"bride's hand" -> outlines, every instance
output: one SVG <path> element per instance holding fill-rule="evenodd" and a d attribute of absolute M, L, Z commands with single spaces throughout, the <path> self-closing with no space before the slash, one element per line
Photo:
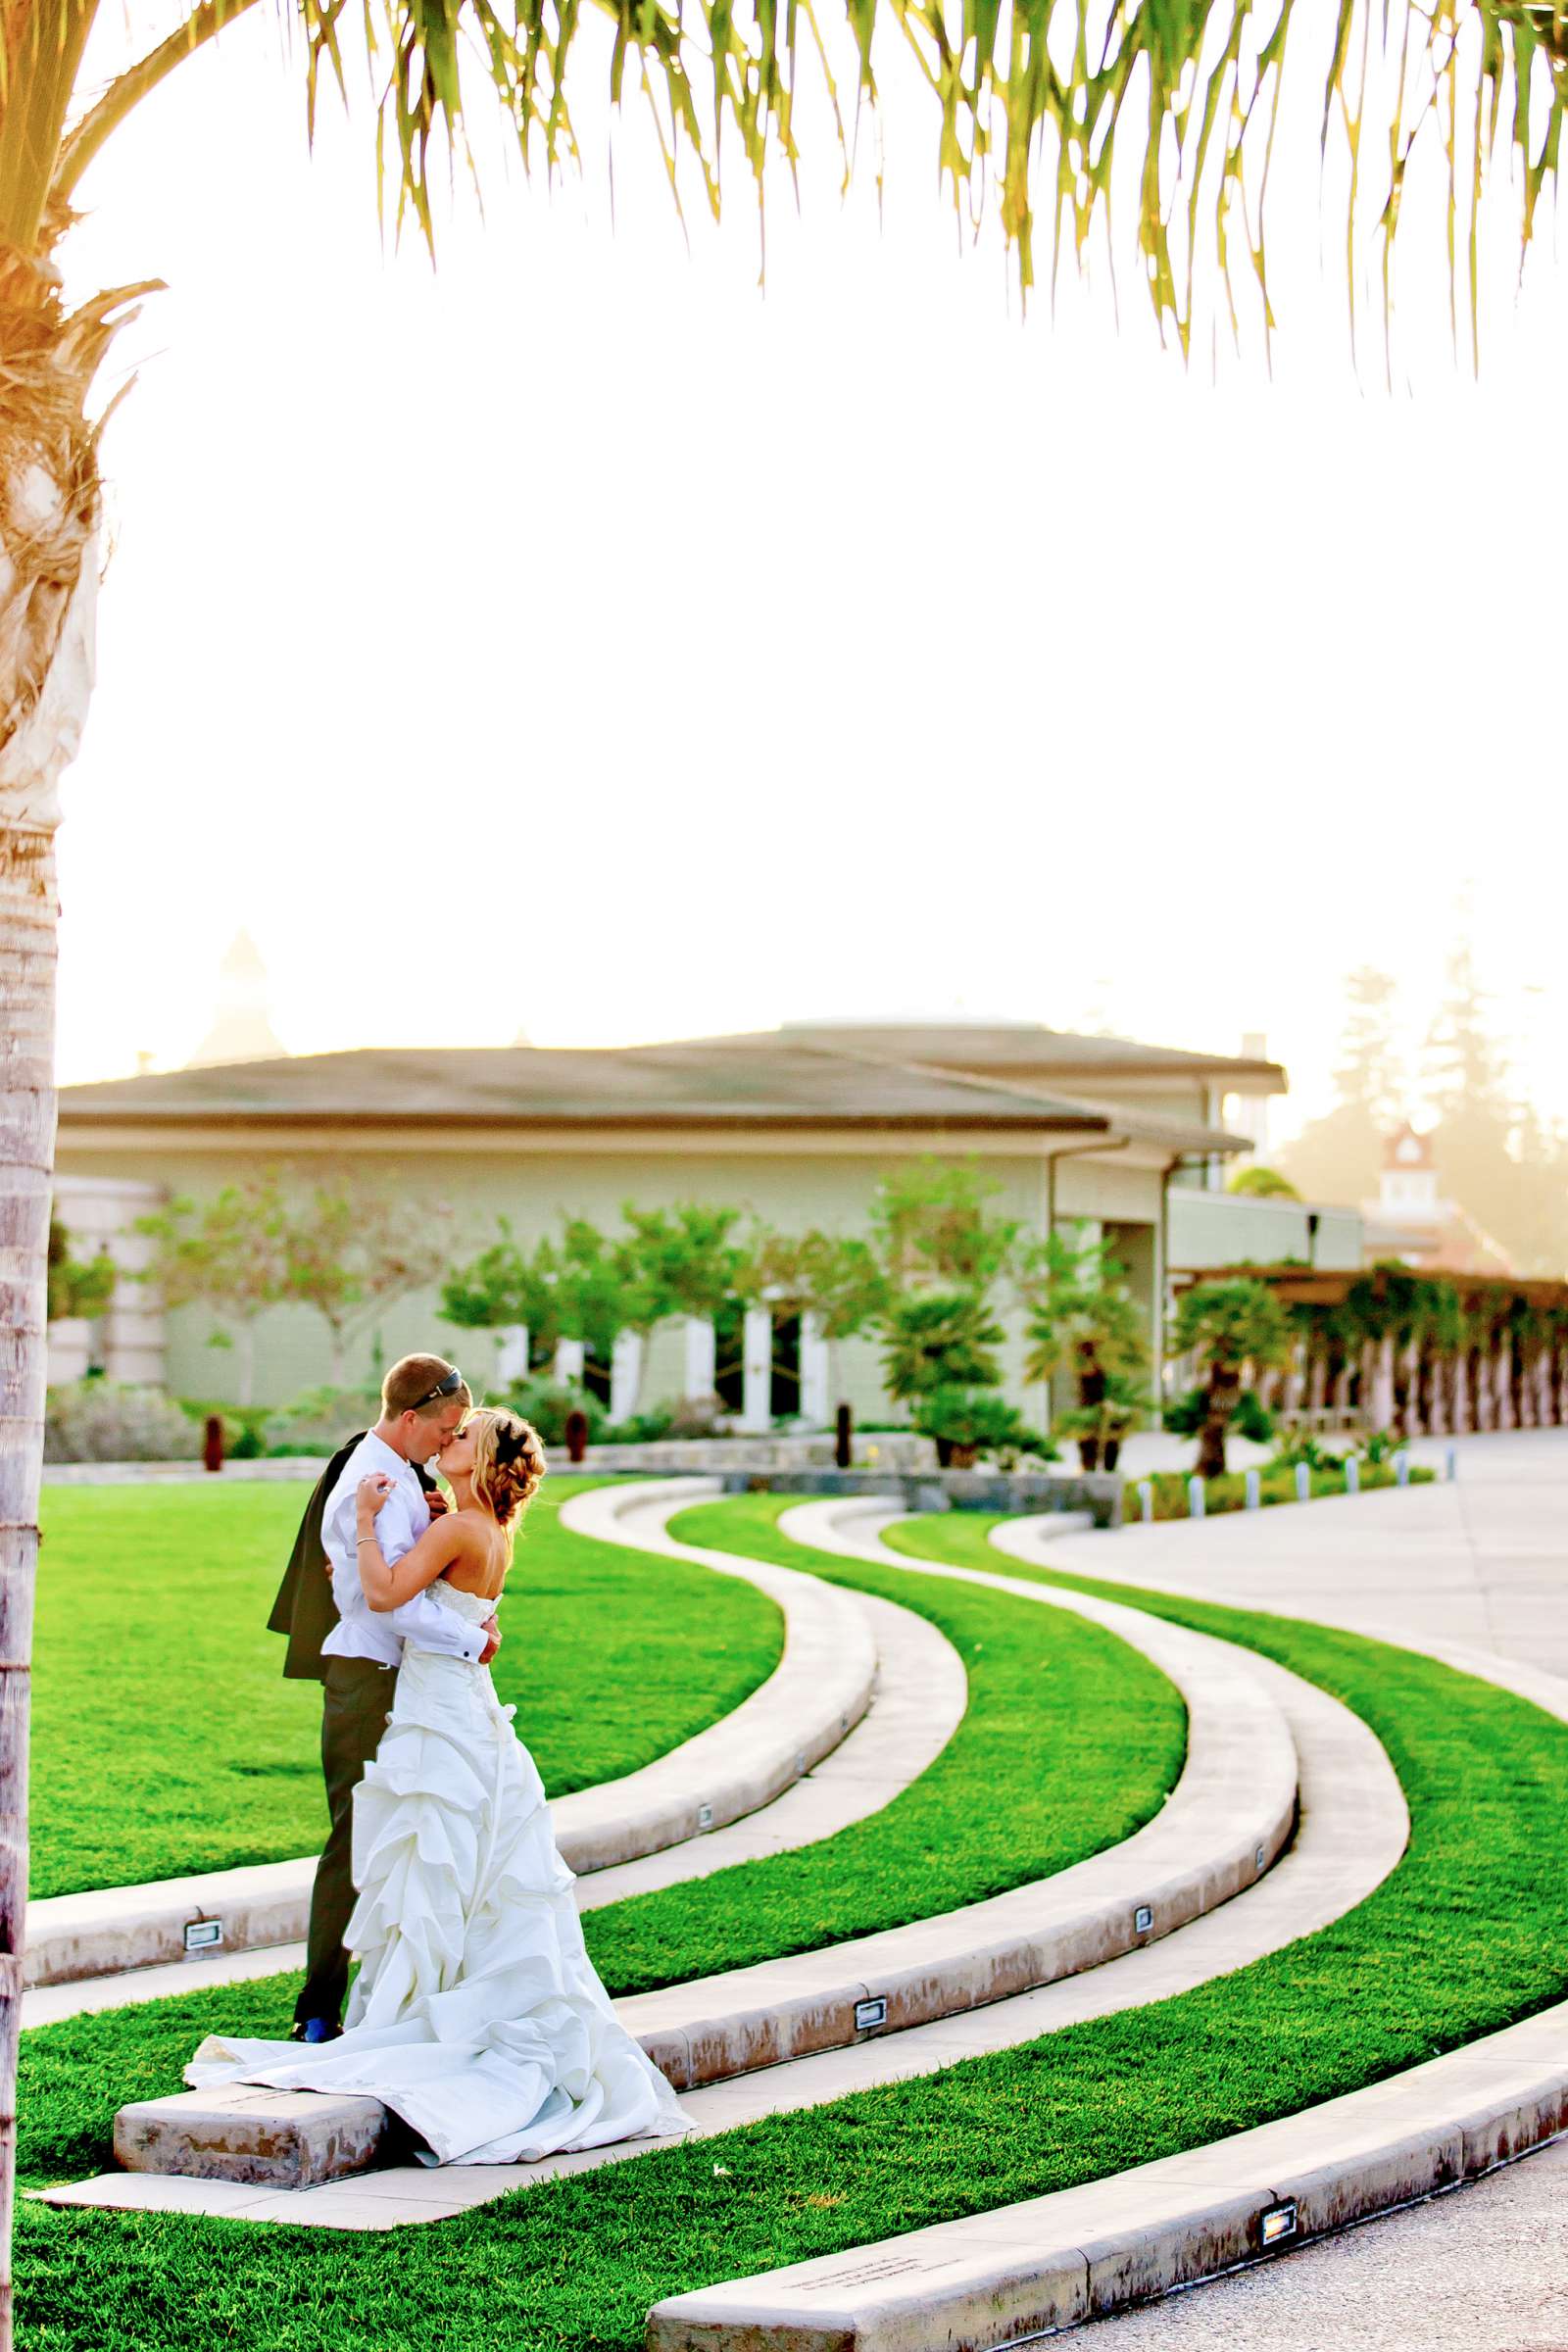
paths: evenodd
<path fill-rule="evenodd" d="M 387 1474 L 375 1473 L 363 1478 L 358 1484 L 357 1493 L 358 1519 L 362 1527 L 368 1527 L 393 1493 L 394 1482 Z"/>

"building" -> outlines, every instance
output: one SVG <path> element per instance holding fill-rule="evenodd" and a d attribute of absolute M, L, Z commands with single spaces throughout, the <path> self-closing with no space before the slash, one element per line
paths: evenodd
<path fill-rule="evenodd" d="M 902 1161 L 928 1154 L 979 1162 L 1000 1180 L 999 1207 L 1042 1232 L 1083 1224 L 1114 1247 L 1157 1333 L 1171 1271 L 1243 1260 L 1354 1267 L 1362 1255 L 1355 1212 L 1225 1194 L 1223 1169 L 1251 1140 L 1228 1121 L 1285 1089 L 1285 1072 L 1261 1054 L 1204 1054 L 1016 1024 L 794 1024 L 777 1031 L 612 1050 L 377 1051 L 228 1063 L 67 1089 L 61 1097 L 58 1161 L 64 1221 L 89 1208 L 96 1235 L 113 1222 L 134 1250 L 133 1218 L 168 1197 L 212 1194 L 239 1173 L 276 1167 L 302 1183 L 369 1175 L 443 1220 L 457 1260 L 492 1240 L 501 1215 L 524 1244 L 555 1228 L 563 1210 L 613 1231 L 625 1200 L 652 1206 L 695 1200 L 737 1206 L 780 1228 L 861 1232 L 877 1181 Z M 712 1334 L 656 1332 L 640 1386 L 647 1402 L 732 1383 L 760 1414 L 756 1331 L 715 1358 Z M 183 1308 L 149 1343 L 147 1294 L 136 1292 L 134 1378 L 150 1378 L 160 1348 L 166 1385 L 183 1396 L 221 1395 L 229 1358 L 210 1351 L 206 1310 Z M 325 1380 L 328 1348 L 318 1317 L 296 1305 L 269 1310 L 256 1330 L 256 1396 L 280 1402 Z M 355 1376 L 417 1344 L 441 1348 L 491 1379 L 490 1340 L 444 1326 L 434 1291 L 396 1300 L 360 1339 Z M 770 1409 L 828 1410 L 822 1347 L 810 1331 L 786 1335 Z M 847 1343 L 835 1380 L 863 1416 L 882 1403 L 875 1348 Z M 1020 1383 L 1021 1334 L 1011 1333 L 1005 1358 L 1017 1400 L 1044 1409 Z"/>
<path fill-rule="evenodd" d="M 1517 1270 L 1505 1251 L 1473 1221 L 1458 1203 L 1442 1196 L 1432 1138 L 1405 1123 L 1385 1142 L 1378 1199 L 1362 1204 L 1364 1252 L 1368 1264 L 1396 1258 L 1422 1272 L 1512 1276 Z"/>

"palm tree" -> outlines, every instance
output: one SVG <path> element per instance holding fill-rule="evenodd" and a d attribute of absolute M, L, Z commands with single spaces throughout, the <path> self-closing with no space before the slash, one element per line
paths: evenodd
<path fill-rule="evenodd" d="M 1077 1403 L 1055 1417 L 1055 1433 L 1076 1438 L 1084 1470 L 1115 1469 L 1122 1440 L 1145 1414 L 1150 1389 L 1150 1353 L 1141 1317 L 1123 1279 L 1123 1268 L 1102 1243 L 1051 1234 L 1030 1254 L 1018 1283 L 1027 1311 L 1029 1351 L 1022 1370 L 1027 1381 L 1051 1381 L 1067 1366 L 1077 1383 Z"/>
<path fill-rule="evenodd" d="M 1248 1279 L 1198 1285 L 1182 1294 L 1170 1337 L 1173 1354 L 1195 1356 L 1202 1381 L 1197 1475 L 1204 1480 L 1224 1475 L 1226 1467 L 1225 1435 L 1241 1404 L 1247 1369 L 1261 1370 L 1282 1362 L 1288 1351 L 1290 1332 L 1284 1309 L 1266 1283 Z"/>
<path fill-rule="evenodd" d="M 78 745 L 92 677 L 101 502 L 95 378 L 112 341 L 153 282 L 109 289 L 68 308 L 56 260 L 84 172 L 142 100 L 256 0 L 204 0 L 96 96 L 78 88 L 99 0 L 11 0 L 0 23 L 0 1167 L 3 1171 L 0 1454 L 0 1647 L 3 1901 L 0 1916 L 0 2203 L 7 2211 L 25 1823 L 20 1810 L 42 1415 L 47 1228 L 55 1118 L 53 1068 L 58 785 Z M 1140 240 L 1155 318 L 1187 351 L 1197 267 L 1227 274 L 1227 252 L 1244 247 L 1263 289 L 1262 195 L 1291 27 L 1325 21 L 1308 0 L 1283 0 L 1266 29 L 1254 25 L 1250 0 L 1175 8 L 1160 0 L 1108 0 L 1097 33 L 1075 0 L 944 10 L 936 0 L 846 0 L 859 97 L 874 102 L 876 34 L 907 42 L 937 100 L 940 165 L 959 205 L 977 213 L 993 187 L 1025 293 L 1035 280 L 1033 172 L 1046 170 L 1052 192 L 1052 268 L 1065 238 L 1079 254 L 1107 204 L 1117 144 L 1138 169 Z M 1386 275 L 1411 152 L 1422 135 L 1447 138 L 1449 252 L 1460 180 L 1482 189 L 1484 153 L 1502 120 L 1524 178 L 1523 237 L 1556 166 L 1568 81 L 1568 31 L 1552 0 L 1441 0 L 1434 8 L 1341 0 L 1326 90 L 1324 135 L 1340 120 L 1363 195 L 1384 154 L 1386 186 L 1372 198 Z M 433 237 L 430 183 L 464 147 L 465 75 L 482 74 L 527 157 L 541 150 L 552 167 L 576 153 L 568 97 L 584 71 L 570 62 L 581 11 L 562 0 L 383 0 L 367 10 L 377 129 L 395 215 Z M 770 149 L 793 171 L 797 156 L 796 91 L 804 75 L 818 71 L 849 152 L 822 24 L 811 6 L 599 0 L 613 31 L 611 94 L 641 91 L 652 105 L 676 200 L 682 156 L 716 213 L 721 136 L 761 196 Z M 299 0 L 300 48 L 312 115 L 322 74 L 346 88 L 341 0 Z M 0 2352 L 10 2341 L 9 2266 L 0 2262 Z M 1474 159 L 1454 154 L 1463 122 L 1474 122 Z"/>

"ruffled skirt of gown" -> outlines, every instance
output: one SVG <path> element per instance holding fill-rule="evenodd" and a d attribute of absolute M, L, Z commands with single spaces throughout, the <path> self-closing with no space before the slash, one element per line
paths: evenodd
<path fill-rule="evenodd" d="M 427 2143 L 420 2160 L 433 2164 L 503 2164 L 689 2128 L 667 2082 L 620 2023 L 586 1953 L 569 1872 L 556 1849 L 539 1774 L 495 1694 L 489 1669 L 412 1648 L 405 1653 L 388 1729 L 354 1797 L 353 1879 L 359 1893 L 345 1940 L 361 1962 L 341 2038 L 318 2045 L 213 2034 L 201 2043 L 183 2078 L 194 2087 L 230 2082 L 375 2096 Z"/>

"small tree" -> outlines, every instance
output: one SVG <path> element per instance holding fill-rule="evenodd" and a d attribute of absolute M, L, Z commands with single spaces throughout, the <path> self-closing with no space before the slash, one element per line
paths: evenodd
<path fill-rule="evenodd" d="M 509 1219 L 499 1218 L 499 1240 L 450 1275 L 440 1295 L 443 1319 L 461 1328 L 501 1332 L 520 1326 L 528 1330 L 530 1361 L 535 1352 L 547 1356 L 553 1351 L 559 1333 L 557 1290 L 546 1269 L 547 1244 L 540 1244 L 530 1255 L 516 1244 Z"/>
<path fill-rule="evenodd" d="M 662 1309 L 648 1281 L 626 1257 L 623 1248 L 608 1239 L 585 1218 L 565 1218 L 560 1243 L 543 1242 L 537 1254 L 536 1267 L 552 1298 L 555 1328 L 561 1338 L 580 1341 L 589 1354 L 608 1362 L 617 1333 L 626 1328 L 646 1336 L 661 1318 Z"/>
<path fill-rule="evenodd" d="M 448 1259 L 444 1212 L 387 1197 L 375 1189 L 347 1181 L 339 1191 L 322 1181 L 301 1201 L 290 1204 L 283 1223 L 283 1298 L 315 1307 L 328 1327 L 331 1386 L 344 1387 L 349 1347 L 364 1327 L 392 1300 L 438 1281 Z"/>
<path fill-rule="evenodd" d="M 108 1310 L 120 1271 L 107 1251 L 85 1261 L 72 1257 L 69 1232 L 51 1211 L 47 1248 L 47 1320 L 50 1324 L 70 1318 L 98 1319 Z"/>
<path fill-rule="evenodd" d="M 207 1305 L 221 1326 L 222 1344 L 235 1346 L 238 1358 L 238 1403 L 248 1407 L 254 1400 L 255 1325 L 262 1313 L 288 1296 L 288 1213 L 274 1175 L 251 1176 L 199 1202 L 185 1198 L 137 1221 L 136 1230 L 153 1243 L 153 1254 L 139 1277 L 157 1290 L 164 1306 L 172 1311 L 193 1303 Z"/>
<path fill-rule="evenodd" d="M 1009 1264 L 1020 1231 L 1019 1220 L 994 1216 L 990 1205 L 1003 1189 L 998 1181 L 976 1167 L 924 1158 L 883 1180 L 872 1200 L 870 1218 L 875 1248 L 889 1283 L 901 1289 L 925 1282 L 986 1294 Z"/>
<path fill-rule="evenodd" d="M 741 1215 L 738 1210 L 688 1201 L 669 1209 L 641 1209 L 628 1200 L 621 1209 L 629 1234 L 615 1247 L 614 1261 L 624 1306 L 620 1323 L 647 1336 L 674 1315 L 712 1318 L 733 1296 L 746 1253 L 732 1237 Z M 646 1373 L 646 1352 L 634 1409 L 641 1410 Z"/>
<path fill-rule="evenodd" d="M 906 1404 L 942 1389 L 989 1389 L 1001 1386 L 1002 1372 L 995 1350 L 1004 1339 L 1003 1327 L 992 1318 L 986 1300 L 969 1290 L 927 1290 L 895 1298 L 885 1313 L 884 1386 L 891 1397 Z"/>
<path fill-rule="evenodd" d="M 1185 1293 L 1179 1303 L 1172 1331 L 1172 1351 L 1196 1357 L 1202 1379 L 1202 1417 L 1199 1432 L 1197 1474 L 1204 1479 L 1223 1475 L 1226 1467 L 1225 1435 L 1242 1401 L 1245 1376 L 1249 1368 L 1260 1369 L 1283 1361 L 1289 1348 L 1289 1326 L 1279 1300 L 1265 1283 L 1246 1279 L 1228 1283 L 1199 1284 Z"/>
<path fill-rule="evenodd" d="M 750 1231 L 733 1277 L 735 1294 L 745 1302 L 765 1304 L 773 1317 L 811 1314 L 828 1350 L 829 1384 L 836 1398 L 841 1390 L 839 1351 L 842 1342 L 866 1328 L 885 1309 L 889 1286 L 868 1244 L 857 1237 L 838 1237 L 813 1228 L 799 1236 L 786 1234 L 756 1220 Z"/>
<path fill-rule="evenodd" d="M 1019 1290 L 1027 1310 L 1030 1350 L 1023 1369 L 1027 1380 L 1053 1380 L 1066 1367 L 1076 1384 L 1076 1404 L 1056 1418 L 1057 1432 L 1076 1438 L 1084 1470 L 1114 1467 L 1122 1440 L 1142 1417 L 1149 1388 L 1150 1352 L 1141 1315 L 1126 1284 L 1122 1266 L 1101 1242 L 1087 1240 L 1081 1226 L 1071 1241 L 1054 1232 L 1034 1246 L 1019 1268 Z"/>

